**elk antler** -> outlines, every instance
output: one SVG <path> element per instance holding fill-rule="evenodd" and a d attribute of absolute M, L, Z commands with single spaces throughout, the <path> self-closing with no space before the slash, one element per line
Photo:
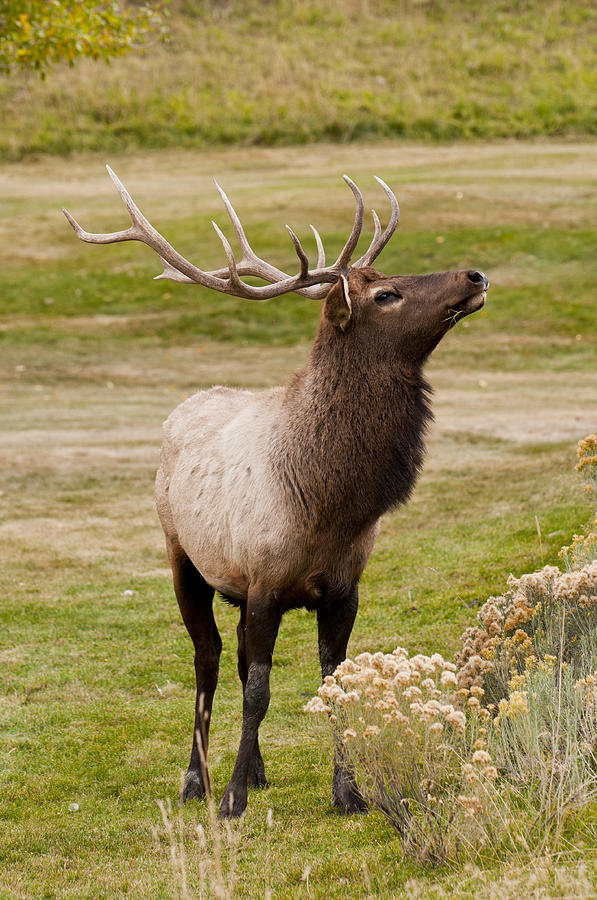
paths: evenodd
<path fill-rule="evenodd" d="M 228 294 L 248 299 L 264 300 L 290 292 L 296 292 L 313 299 L 321 299 L 328 291 L 326 285 L 334 282 L 350 268 L 350 260 L 360 236 L 364 215 L 364 206 L 361 192 L 348 176 L 342 176 L 355 196 L 356 210 L 352 231 L 337 259 L 331 266 L 325 266 L 325 253 L 320 235 L 311 225 L 318 249 L 317 267 L 311 271 L 307 256 L 293 230 L 286 226 L 299 260 L 300 267 L 297 275 L 291 276 L 271 265 L 256 255 L 250 246 L 241 223 L 227 196 L 216 181 L 216 187 L 224 203 L 242 250 L 242 259 L 237 264 L 229 242 L 216 223 L 211 222 L 223 245 L 228 263 L 227 268 L 204 272 L 192 264 L 176 251 L 143 215 L 122 183 L 111 168 L 106 167 L 130 215 L 132 223 L 127 230 L 110 233 L 91 233 L 84 230 L 64 207 L 63 212 L 79 238 L 89 243 L 107 243 L 135 240 L 145 243 L 158 254 L 165 270 L 155 278 L 198 284 Z M 398 201 L 389 187 L 376 176 L 391 202 L 391 216 L 383 235 L 377 214 L 372 210 L 374 222 L 374 235 L 368 250 L 353 266 L 358 267 L 369 266 L 386 245 L 396 228 L 399 217 Z M 256 287 L 241 281 L 241 275 L 260 277 L 269 284 Z"/>

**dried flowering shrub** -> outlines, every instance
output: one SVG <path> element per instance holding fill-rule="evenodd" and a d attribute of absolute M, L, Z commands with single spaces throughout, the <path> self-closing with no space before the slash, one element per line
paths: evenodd
<path fill-rule="evenodd" d="M 581 440 L 577 446 L 577 452 L 578 462 L 575 469 L 580 472 L 586 483 L 586 490 L 594 495 L 597 495 L 597 434 L 592 434 Z"/>
<path fill-rule="evenodd" d="M 405 852 L 419 862 L 443 862 L 457 857 L 464 847 L 477 848 L 488 842 L 498 773 L 487 748 L 486 725 L 491 715 L 480 703 L 483 691 L 478 688 L 464 698 L 457 688 L 456 667 L 439 654 L 410 656 L 402 647 L 391 653 L 364 653 L 343 662 L 332 676 L 328 676 L 314 698 L 307 703 L 305 711 L 325 716 L 343 750 L 343 755 L 368 803 L 382 810 L 399 831 Z"/>
<path fill-rule="evenodd" d="M 569 571 L 574 569 L 581 568 L 588 563 L 597 560 L 597 532 L 591 531 L 586 535 L 574 535 L 571 544 L 563 547 L 560 551 L 559 556 L 564 560 L 566 567 Z M 597 524 L 597 518 L 594 523 Z"/>
<path fill-rule="evenodd" d="M 577 452 L 578 462 L 576 467 L 585 481 L 585 490 L 592 495 L 597 504 L 597 435 L 593 434 L 580 441 L 577 446 Z M 597 559 L 597 532 L 593 530 L 586 535 L 575 535 L 570 545 L 562 548 L 560 554 L 569 570 L 578 568 Z M 597 526 L 597 509 L 593 525 Z"/>
<path fill-rule="evenodd" d="M 551 656 L 573 667 L 577 674 L 582 674 L 586 647 L 597 625 L 597 532 L 592 531 L 585 535 L 575 535 L 571 544 L 560 551 L 568 571 L 562 572 L 557 566 L 546 566 L 538 572 L 523 575 L 519 578 L 509 577 L 505 594 L 487 600 L 478 612 L 478 624 L 467 629 L 462 636 L 462 648 L 456 657 L 459 688 L 482 686 L 486 692 L 486 700 L 496 702 L 509 696 L 511 680 L 524 675 L 528 667 Z M 590 492 L 597 490 L 597 435 L 591 435 L 577 443 L 578 468 Z"/>
<path fill-rule="evenodd" d="M 497 702 L 510 694 L 512 680 L 525 675 L 528 667 L 552 657 L 571 666 L 575 672 L 581 673 L 586 655 L 586 646 L 597 626 L 597 561 L 591 561 L 580 569 L 562 573 L 556 566 L 545 566 L 542 570 L 516 578 L 509 576 L 508 589 L 502 596 L 489 598 L 478 613 L 479 625 L 468 628 L 462 636 L 462 648 L 456 656 L 458 684 L 461 689 L 475 685 L 484 687 L 487 701 Z"/>

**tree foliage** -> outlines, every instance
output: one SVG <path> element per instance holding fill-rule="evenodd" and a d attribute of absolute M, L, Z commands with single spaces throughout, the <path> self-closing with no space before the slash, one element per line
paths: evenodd
<path fill-rule="evenodd" d="M 107 61 L 132 49 L 145 41 L 148 35 L 161 30 L 163 22 L 160 8 L 145 6 L 127 7 L 118 2 L 100 2 L 89 0 L 0 0 L 0 72 L 7 74 L 14 68 L 38 70 L 43 77 L 52 64 L 66 61 L 72 66 L 77 58 L 84 56 Z"/>

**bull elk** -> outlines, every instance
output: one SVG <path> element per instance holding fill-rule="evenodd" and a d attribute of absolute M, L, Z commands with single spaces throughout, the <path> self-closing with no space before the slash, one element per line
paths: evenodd
<path fill-rule="evenodd" d="M 306 368 L 294 376 L 287 386 L 256 392 L 218 387 L 196 393 L 176 408 L 166 421 L 156 488 L 157 509 L 165 536 L 176 596 L 195 650 L 196 698 L 192 750 L 182 798 L 203 797 L 206 789 L 201 758 L 207 753 L 208 732 L 222 644 L 211 607 L 215 590 L 239 609 L 238 670 L 243 688 L 242 732 L 235 767 L 220 804 L 221 816 L 239 816 L 246 808 L 248 787 L 267 785 L 257 732 L 269 705 L 271 659 L 282 614 L 298 606 L 316 612 L 322 678 L 330 674 L 344 658 L 357 610 L 359 582 L 378 532 L 381 515 L 409 498 L 422 465 L 425 433 L 431 418 L 429 385 L 422 374 L 424 363 L 443 336 L 459 320 L 483 307 L 489 282 L 483 272 L 469 270 L 420 275 L 385 276 L 370 266 L 395 232 L 399 217 L 398 202 L 387 184 L 377 179 L 391 203 L 391 216 L 385 230 L 373 210 L 374 234 L 366 253 L 351 264 L 363 224 L 364 206 L 359 188 L 344 176 L 356 200 L 356 213 L 352 231 L 334 264 L 326 265 L 322 240 L 312 225 L 319 256 L 314 270 L 293 230 L 287 228 L 299 260 L 299 273 L 292 277 L 255 255 L 238 217 L 224 191 L 216 184 L 243 252 L 238 263 L 224 233 L 213 223 L 226 253 L 227 267 L 203 272 L 180 255 L 145 218 L 115 174 L 107 169 L 133 221 L 128 230 L 104 234 L 86 233 L 67 211 L 63 211 L 79 238 L 95 244 L 137 239 L 156 251 L 165 269 L 159 278 L 200 285 L 248 300 L 264 300 L 292 292 L 323 301 L 319 324 Z M 363 801 L 338 752 L 334 769 L 332 801 L 343 813 L 362 809 Z M 243 282 L 243 276 L 259 276 L 266 284 L 257 287 Z"/>

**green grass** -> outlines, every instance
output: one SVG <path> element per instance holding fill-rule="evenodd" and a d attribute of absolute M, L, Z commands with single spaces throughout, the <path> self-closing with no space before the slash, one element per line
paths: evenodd
<path fill-rule="evenodd" d="M 189 752 L 194 683 L 191 647 L 173 597 L 151 493 L 163 418 L 193 388 L 214 382 L 256 386 L 281 382 L 304 360 L 320 307 L 297 297 L 254 305 L 150 279 L 159 267 L 139 245 L 97 248 L 80 245 L 53 211 L 65 202 L 87 227 L 120 227 L 123 217 L 96 156 L 68 164 L 56 160 L 0 167 L 0 185 L 7 203 L 0 214 L 2 289 L 0 324 L 1 483 L 0 658 L 3 673 L 0 700 L 0 898 L 175 897 L 165 836 L 156 845 L 151 829 L 160 825 L 157 799 L 176 799 Z M 437 417 L 424 474 L 410 505 L 388 516 L 362 582 L 361 607 L 349 651 L 390 650 L 400 642 L 412 651 L 451 653 L 480 601 L 502 589 L 506 578 L 557 560 L 558 549 L 584 526 L 592 510 L 574 469 L 574 442 L 595 427 L 595 226 L 587 199 L 593 188 L 594 144 L 548 144 L 486 147 L 407 148 L 399 161 L 391 144 L 197 155 L 160 153 L 122 158 L 114 165 L 159 227 L 200 265 L 217 265 L 222 253 L 207 227 L 217 205 L 207 186 L 206 173 L 217 170 L 236 201 L 258 250 L 284 267 L 295 265 L 282 224 L 316 222 L 332 252 L 340 243 L 353 213 L 336 175 L 340 166 L 357 176 L 376 170 L 399 190 L 404 224 L 379 264 L 386 272 L 480 266 L 492 280 L 485 316 L 473 316 L 437 349 L 430 370 Z M 392 828 L 377 814 L 342 819 L 329 806 L 331 764 L 327 748 L 301 708 L 318 683 L 315 620 L 296 611 L 284 618 L 274 658 L 271 706 L 261 732 L 270 790 L 251 794 L 238 861 L 242 898 L 263 897 L 267 808 L 274 810 L 269 854 L 273 897 L 360 898 L 366 895 L 365 863 L 375 896 L 480 896 L 492 880 L 526 878 L 526 868 L 487 860 L 482 873 L 420 872 L 403 860 Z M 236 611 L 218 602 L 217 616 L 224 643 L 210 754 L 216 795 L 220 796 L 231 772 L 239 735 L 240 687 L 235 669 Z M 568 840 L 585 852 L 591 880 L 597 869 L 588 851 L 594 838 L 594 813 L 570 822 Z M 184 808 L 191 872 L 197 873 L 191 826 L 207 818 L 203 804 Z M 571 877 L 579 854 L 564 858 Z"/>
<path fill-rule="evenodd" d="M 591 1 L 494 0 L 483 5 L 469 0 L 331 0 L 208 3 L 197 0 L 179 0 L 171 5 L 169 44 L 153 43 L 143 51 L 114 61 L 109 67 L 82 61 L 74 69 L 56 68 L 42 84 L 37 75 L 13 75 L 0 81 L 0 107 L 4 112 L 0 136 L 0 154 L 8 160 L 38 153 L 64 154 L 77 151 L 246 144 L 251 145 L 305 144 L 317 140 L 343 142 L 374 137 L 443 140 L 596 134 L 597 130 L 597 77 L 594 64 L 596 25 Z"/>

